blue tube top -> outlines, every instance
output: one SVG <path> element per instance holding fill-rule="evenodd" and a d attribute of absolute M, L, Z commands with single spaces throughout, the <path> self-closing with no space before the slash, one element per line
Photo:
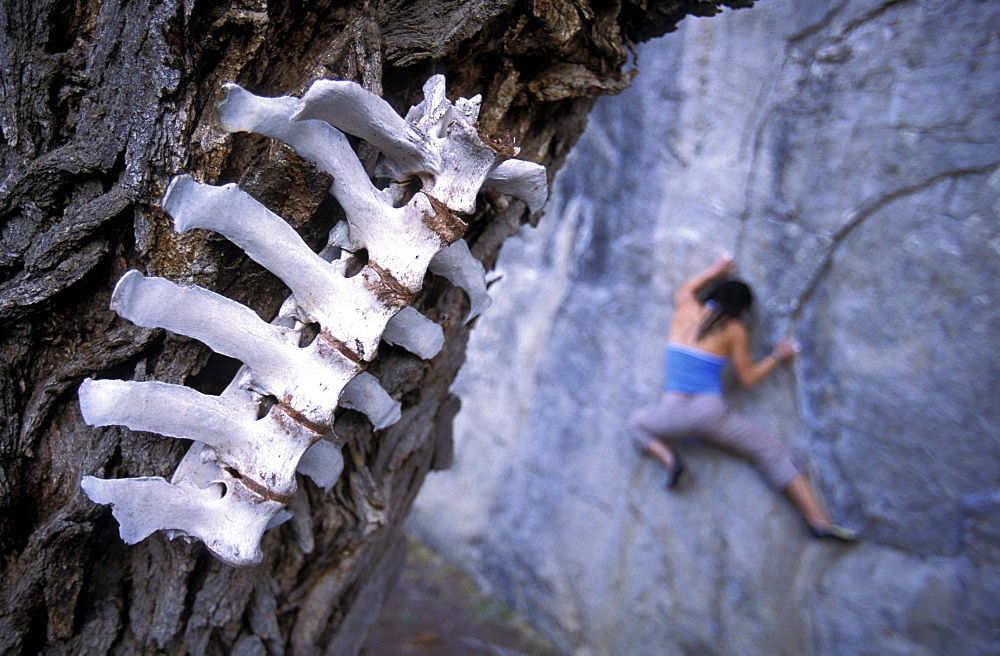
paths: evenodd
<path fill-rule="evenodd" d="M 721 371 L 726 362 L 726 358 L 692 347 L 671 342 L 667 346 L 665 358 L 666 371 L 665 388 L 666 392 L 679 392 L 689 394 L 703 394 L 722 395 Z"/>

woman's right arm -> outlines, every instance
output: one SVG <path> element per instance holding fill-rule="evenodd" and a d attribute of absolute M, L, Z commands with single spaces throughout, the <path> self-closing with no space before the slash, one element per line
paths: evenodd
<path fill-rule="evenodd" d="M 779 364 L 794 359 L 798 353 L 798 348 L 795 343 L 785 338 L 781 339 L 776 345 L 772 353 L 755 363 L 751 358 L 749 352 L 749 338 L 747 328 L 739 321 L 731 321 L 727 329 L 731 335 L 731 342 L 730 355 L 736 377 L 741 386 L 747 389 L 752 388 L 774 371 Z"/>
<path fill-rule="evenodd" d="M 729 256 L 724 254 L 718 257 L 713 265 L 688 279 L 680 287 L 675 294 L 674 301 L 676 305 L 697 300 L 697 292 L 714 279 L 733 273 L 736 268 L 734 260 Z"/>

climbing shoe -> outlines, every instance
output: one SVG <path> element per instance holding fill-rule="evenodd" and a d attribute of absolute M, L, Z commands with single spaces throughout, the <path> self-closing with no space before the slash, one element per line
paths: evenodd
<path fill-rule="evenodd" d="M 858 541 L 860 537 L 860 533 L 856 530 L 832 522 L 825 527 L 820 527 L 810 526 L 810 531 L 815 538 L 822 539 L 830 539 L 849 543 Z"/>
<path fill-rule="evenodd" d="M 679 479 L 685 468 L 682 462 L 675 456 L 674 463 L 667 476 L 666 487 L 669 490 L 674 489 L 678 483 Z"/>

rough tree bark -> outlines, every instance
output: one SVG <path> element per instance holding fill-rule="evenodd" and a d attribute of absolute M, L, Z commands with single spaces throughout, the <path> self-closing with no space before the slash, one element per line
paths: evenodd
<path fill-rule="evenodd" d="M 108 508 L 93 504 L 80 493 L 80 477 L 169 476 L 187 446 L 179 441 L 117 428 L 90 428 L 81 420 L 75 392 L 84 376 L 162 380 L 217 393 L 231 378 L 237 366 L 189 339 L 135 326 L 107 309 L 114 282 L 129 268 L 217 290 L 271 318 L 287 292 L 279 281 L 222 238 L 206 233 L 177 235 L 158 204 L 169 177 L 183 170 L 211 184 L 235 181 L 292 223 L 317 250 L 339 213 L 326 191 L 329 182 L 280 144 L 252 135 L 226 135 L 213 111 L 223 82 L 232 80 L 263 95 L 300 94 L 314 77 L 354 79 L 403 110 L 420 98 L 420 87 L 431 73 L 446 73 L 449 97 L 483 94 L 482 128 L 493 134 L 509 130 L 523 148 L 521 156 L 556 169 L 581 130 L 594 97 L 627 87 L 631 73 L 623 71 L 629 43 L 664 33 L 686 14 L 711 15 L 721 6 L 749 6 L 753 0 L 706 1 L 600 0 L 417 0 L 320 0 L 310 3 L 227 0 L 93 1 L 7 0 L 0 5 L 0 118 L 4 142 L 0 155 L 0 413 L 0 654 L 207 653 L 355 654 L 402 560 L 400 526 L 427 471 L 450 458 L 449 426 L 458 404 L 447 390 L 463 358 L 467 334 L 464 293 L 429 275 L 416 307 L 446 328 L 443 353 L 427 362 L 385 345 L 372 369 L 404 407 L 401 422 L 377 434 L 363 418 L 345 410 L 336 427 L 348 439 L 346 472 L 328 495 L 303 479 L 293 504 L 297 518 L 264 536 L 265 564 L 241 571 L 219 563 L 200 546 L 155 535 L 131 548 L 122 543 Z M 529 217 L 521 204 L 483 197 L 465 236 L 477 257 L 490 266 L 503 240 Z"/>

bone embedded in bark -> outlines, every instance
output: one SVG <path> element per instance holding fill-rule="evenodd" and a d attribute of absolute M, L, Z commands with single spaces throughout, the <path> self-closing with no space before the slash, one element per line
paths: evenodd
<path fill-rule="evenodd" d="M 161 203 L 181 233 L 193 227 L 216 231 L 243 249 L 250 257 L 279 277 L 293 292 L 269 324 L 249 308 L 210 291 L 128 272 L 115 288 L 111 307 L 138 325 L 162 328 L 198 339 L 216 351 L 245 363 L 220 396 L 209 396 L 185 387 L 156 382 L 86 381 L 80 388 L 81 411 L 91 425 L 117 425 L 194 441 L 169 482 L 160 478 L 105 480 L 86 476 L 81 487 L 94 502 L 111 504 L 124 539 L 131 544 L 158 530 L 202 540 L 218 557 L 236 566 L 259 562 L 261 532 L 283 520 L 296 489 L 296 472 L 309 476 L 323 489 L 332 488 L 343 470 L 343 457 L 330 428 L 338 406 L 365 412 L 378 430 L 399 420 L 402 408 L 363 367 L 375 356 L 382 338 L 427 359 L 440 352 L 443 342 L 443 329 L 410 307 L 430 267 L 469 293 L 472 318 L 489 303 L 483 271 L 461 238 L 467 226 L 457 214 L 473 212 L 479 190 L 488 178 L 497 190 L 521 195 L 532 209 L 544 202 L 544 170 L 508 161 L 517 152 L 511 140 L 494 141 L 477 130 L 480 97 L 448 101 L 443 76 L 433 76 L 424 86 L 424 100 L 401 119 L 387 102 L 351 82 L 318 80 L 300 101 L 290 97 L 261 98 L 230 83 L 217 110 L 227 131 L 252 130 L 284 141 L 333 177 L 330 191 L 344 209 L 346 220 L 332 229 L 327 246 L 318 254 L 311 251 L 291 226 L 233 184 L 212 187 L 184 175 L 173 178 Z M 344 133 L 364 138 L 383 154 L 380 170 L 392 173 L 388 188 L 379 190 L 368 177 Z M 297 522 L 302 549 L 312 549 L 308 516 Z"/>
<path fill-rule="evenodd" d="M 113 514 L 118 521 L 121 538 L 128 544 L 135 544 L 158 530 L 170 529 L 176 534 L 189 536 L 201 540 L 212 553 L 225 562 L 241 568 L 261 562 L 260 539 L 272 517 L 285 506 L 283 501 L 264 499 L 247 488 L 239 479 L 226 475 L 206 489 L 174 485 L 159 477 L 105 480 L 89 476 L 83 478 L 81 486 L 90 499 L 98 503 L 112 506 Z"/>
<path fill-rule="evenodd" d="M 320 120 L 290 121 L 296 110 L 298 100 L 287 96 L 274 98 L 257 96 L 232 83 L 227 83 L 225 87 L 225 98 L 217 108 L 224 127 L 230 132 L 249 131 L 278 139 L 290 146 L 302 157 L 315 163 L 319 169 L 329 173 L 333 178 L 331 192 L 338 200 L 348 217 L 359 219 L 370 216 L 379 216 L 390 208 L 389 197 L 373 185 L 343 133 L 328 123 Z"/>
<path fill-rule="evenodd" d="M 423 134 L 396 113 L 388 102 L 351 81 L 319 80 L 314 82 L 303 96 L 293 117 L 293 121 L 312 119 L 322 120 L 344 132 L 364 139 L 408 171 L 437 171 L 438 163 Z"/>
<path fill-rule="evenodd" d="M 330 264 L 324 261 L 306 245 L 292 227 L 280 217 L 270 211 L 234 184 L 215 186 L 199 183 L 189 176 L 182 175 L 173 178 L 163 198 L 163 209 L 174 218 L 175 229 L 182 233 L 192 228 L 201 228 L 218 232 L 244 250 L 250 257 L 276 275 L 291 288 L 299 304 L 305 307 L 319 307 L 336 304 L 347 291 L 349 284 Z"/>
<path fill-rule="evenodd" d="M 134 270 L 123 275 L 112 296 L 112 308 L 138 326 L 159 327 L 200 340 L 218 353 L 238 359 L 249 367 L 251 386 L 262 394 L 269 394 L 295 406 L 310 422 L 325 424 L 332 422 L 332 410 L 342 388 L 358 370 L 357 365 L 335 350 L 324 346 L 323 340 L 316 340 L 306 348 L 298 347 L 299 336 L 295 331 L 264 322 L 249 308 L 220 295 L 198 287 L 183 287 L 162 278 L 146 277 Z"/>
<path fill-rule="evenodd" d="M 231 469 L 254 485 L 268 490 L 268 494 L 275 497 L 291 495 L 295 489 L 295 470 L 299 458 L 321 435 L 314 428 L 291 419 L 280 406 L 276 406 L 263 418 L 259 420 L 220 397 L 203 394 L 187 387 L 154 381 L 88 380 L 81 385 L 79 394 L 82 415 L 87 423 L 95 426 L 122 425 L 134 430 L 152 432 L 169 437 L 196 440 L 208 447 L 199 454 L 202 462 L 210 461 L 218 467 Z"/>
<path fill-rule="evenodd" d="M 475 199 L 484 179 L 502 158 L 488 143 L 470 118 L 478 114 L 478 100 L 464 100 L 458 109 L 444 97 L 444 76 L 433 76 L 424 86 L 425 99 L 408 114 L 406 120 L 399 117 L 385 101 L 354 83 L 325 80 L 316 81 L 303 97 L 293 121 L 312 119 L 322 120 L 343 131 L 367 140 L 394 163 L 386 170 L 394 170 L 398 176 L 417 176 L 423 182 L 423 189 L 455 212 L 470 213 L 475 210 Z"/>
<path fill-rule="evenodd" d="M 306 321 L 318 321 L 334 343 L 342 345 L 365 361 L 373 357 L 381 330 L 398 308 L 384 303 L 383 292 L 377 283 L 382 276 L 372 273 L 366 276 L 347 278 L 335 264 L 327 262 L 311 251 L 291 226 L 233 184 L 217 187 L 200 183 L 185 175 L 173 178 L 164 197 L 164 209 L 174 217 L 176 228 L 181 232 L 194 228 L 210 229 L 225 236 L 239 246 L 253 259 L 279 277 L 292 290 L 297 307 L 301 309 Z"/>

